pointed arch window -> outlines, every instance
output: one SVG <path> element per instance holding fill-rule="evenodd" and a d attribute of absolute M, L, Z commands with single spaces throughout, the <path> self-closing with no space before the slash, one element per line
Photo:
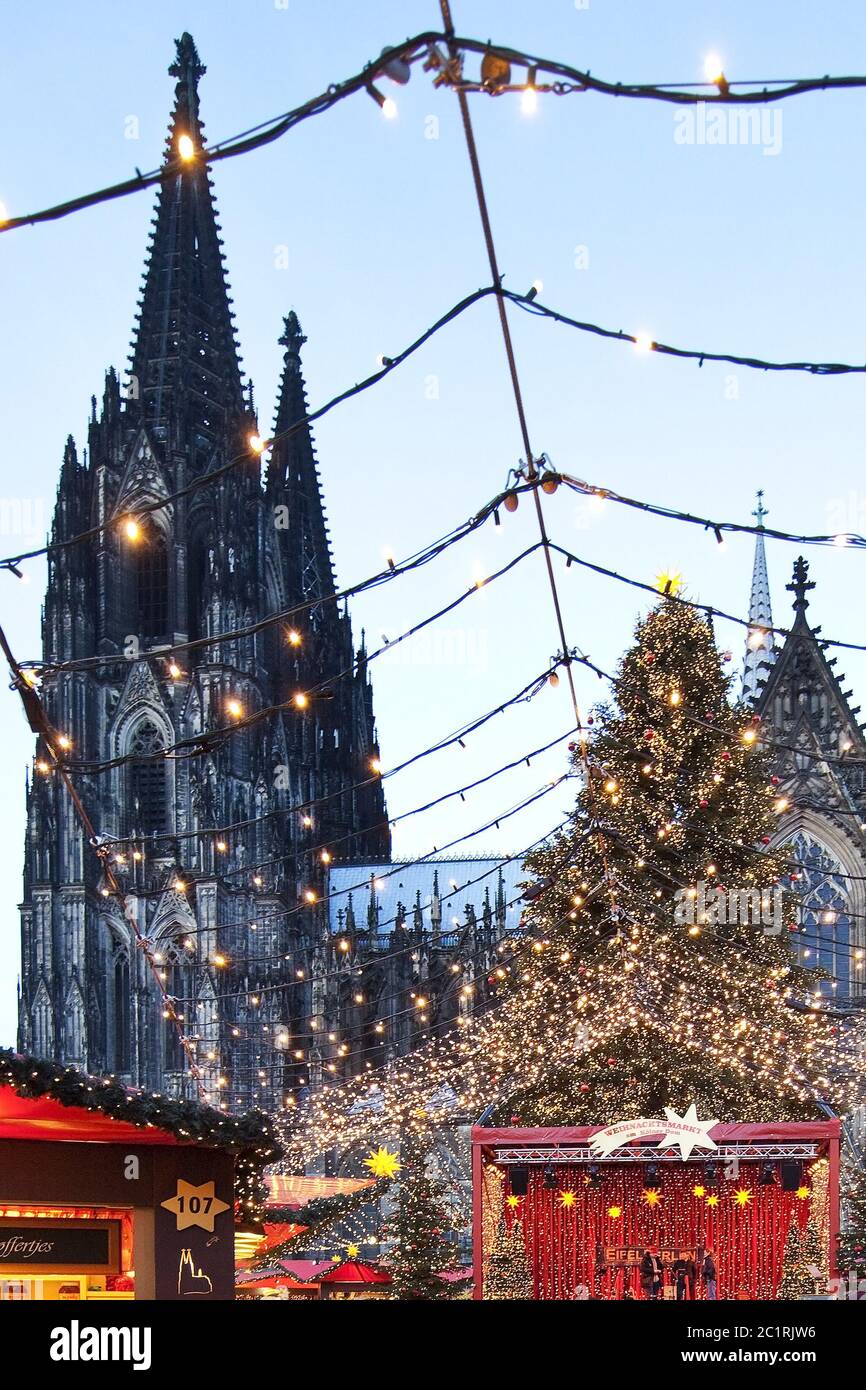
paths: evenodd
<path fill-rule="evenodd" d="M 167 995 L 173 1000 L 177 1014 L 185 1018 L 190 1018 L 191 1006 L 186 1002 L 191 982 L 187 956 L 180 942 L 174 942 L 165 950 L 164 981 Z M 172 1018 L 164 1019 L 164 1071 L 169 1072 L 184 1072 L 187 1057 L 181 1042 L 180 1032 L 186 1030 L 183 1021 L 179 1026 Z"/>
<path fill-rule="evenodd" d="M 803 899 L 798 932 L 793 936 L 800 964 L 824 968 L 834 979 L 821 981 L 819 988 L 822 994 L 844 998 L 852 993 L 851 910 L 849 896 L 850 884 L 835 856 L 823 845 L 806 833 L 801 832 L 794 837 L 795 857 L 799 865 L 797 887 Z"/>
<path fill-rule="evenodd" d="M 44 982 L 39 986 L 33 1008 L 32 1018 L 33 1048 L 36 1056 L 48 1058 L 54 1056 L 54 1024 L 51 1000 Z"/>
<path fill-rule="evenodd" d="M 115 956 L 114 969 L 114 1069 L 120 1072 L 129 1072 L 131 1063 L 131 1007 L 129 958 L 126 950 L 122 950 Z"/>
<path fill-rule="evenodd" d="M 136 626 L 139 636 L 146 638 L 165 636 L 169 629 L 168 545 L 165 538 L 156 526 L 150 525 L 145 531 L 139 544 L 132 553 L 135 613 Z"/>
<path fill-rule="evenodd" d="M 166 764 L 164 759 L 156 756 L 165 746 L 163 734 L 151 720 L 144 720 L 137 726 L 129 747 L 132 760 L 129 765 L 130 787 L 131 829 L 147 837 L 163 834 L 166 828 L 167 798 Z"/>

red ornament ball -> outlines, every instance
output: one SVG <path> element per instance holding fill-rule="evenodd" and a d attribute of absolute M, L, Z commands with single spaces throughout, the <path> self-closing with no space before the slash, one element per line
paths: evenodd
<path fill-rule="evenodd" d="M 645 660 L 647 664 L 652 664 L 655 658 L 653 652 L 647 652 L 645 655 Z"/>
<path fill-rule="evenodd" d="M 588 716 L 587 719 L 586 724 L 590 726 L 594 724 L 594 716 Z"/>
<path fill-rule="evenodd" d="M 574 753 L 577 748 L 577 744 L 573 741 L 568 743 L 567 747 L 569 752 Z"/>
<path fill-rule="evenodd" d="M 774 775 L 771 778 L 771 785 L 775 786 L 779 785 L 780 779 L 778 776 Z"/>
<path fill-rule="evenodd" d="M 721 753 L 721 759 L 725 761 L 730 760 L 731 755 L 728 750 L 723 750 Z"/>
<path fill-rule="evenodd" d="M 646 741 L 651 741 L 654 737 L 654 730 L 650 728 L 645 731 L 644 737 Z"/>
<path fill-rule="evenodd" d="M 606 1063 L 610 1066 L 614 1066 L 618 1063 L 616 1058 L 608 1058 Z"/>
<path fill-rule="evenodd" d="M 710 804 L 706 798 L 702 798 L 699 803 L 700 808 L 705 808 Z"/>
<path fill-rule="evenodd" d="M 770 845 L 770 836 L 763 836 L 761 840 L 762 844 L 766 845 Z"/>
<path fill-rule="evenodd" d="M 587 1092 L 590 1088 L 588 1084 L 584 1082 L 580 1084 L 580 1088 L 579 1088 L 581 1092 Z"/>

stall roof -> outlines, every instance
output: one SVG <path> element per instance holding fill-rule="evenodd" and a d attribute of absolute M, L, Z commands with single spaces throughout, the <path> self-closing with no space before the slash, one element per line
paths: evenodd
<path fill-rule="evenodd" d="M 280 1207 L 302 1207 L 314 1199 L 344 1194 L 351 1194 L 365 1188 L 375 1186 L 376 1179 L 330 1178 L 268 1173 L 265 1178 L 268 1188 L 267 1206 Z"/>
<path fill-rule="evenodd" d="M 15 1139 L 115 1143 L 133 1143 L 137 1145 L 162 1145 L 175 1146 L 183 1142 L 166 1131 L 156 1127 L 142 1128 L 126 1121 L 114 1119 L 100 1112 L 66 1105 L 46 1096 L 35 1099 L 20 1096 L 11 1086 L 0 1086 L 0 1139 Z"/>
<path fill-rule="evenodd" d="M 284 1152 L 275 1139 L 271 1119 L 260 1112 L 232 1116 L 201 1102 L 128 1088 L 113 1077 L 94 1077 L 68 1066 L 0 1049 L 0 1139 L 23 1139 L 62 1142 L 128 1143 L 138 1145 L 172 1145 L 190 1143 L 228 1150 L 258 1174 L 267 1163 L 279 1160 Z"/>
<path fill-rule="evenodd" d="M 320 1282 L 324 1284 L 365 1284 L 388 1285 L 392 1283 L 391 1275 L 385 1271 L 367 1263 L 355 1260 L 347 1260 L 338 1265 L 332 1264 L 330 1270 L 321 1277 Z"/>

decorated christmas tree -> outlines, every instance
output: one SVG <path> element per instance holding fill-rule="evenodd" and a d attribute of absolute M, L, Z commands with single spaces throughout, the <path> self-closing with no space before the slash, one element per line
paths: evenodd
<path fill-rule="evenodd" d="M 484 1298 L 494 1300 L 528 1300 L 534 1297 L 533 1282 L 526 1251 L 522 1227 L 519 1221 L 514 1220 L 508 1230 L 504 1216 L 500 1220 L 489 1258 L 484 1285 Z"/>
<path fill-rule="evenodd" d="M 853 1271 L 858 1281 L 866 1278 L 866 1169 L 852 1166 L 843 1170 L 842 1200 L 843 1228 L 838 1240 L 837 1255 L 837 1265 L 843 1278 L 849 1271 Z"/>
<path fill-rule="evenodd" d="M 813 1297 L 817 1288 L 823 1282 L 826 1261 L 818 1234 L 811 1219 L 804 1231 L 800 1231 L 796 1219 L 792 1219 L 788 1230 L 783 1258 L 782 1273 L 777 1299 L 790 1301 Z"/>
<path fill-rule="evenodd" d="M 429 1172 L 429 1148 L 417 1137 L 404 1140 L 401 1153 L 402 1167 L 399 1192 L 394 1215 L 384 1231 L 385 1238 L 394 1243 L 385 1261 L 393 1278 L 392 1297 L 399 1300 L 441 1300 L 450 1297 L 449 1286 L 438 1276 L 449 1266 L 454 1252 L 446 1236 L 452 1221 L 445 1202 L 445 1185 Z"/>
<path fill-rule="evenodd" d="M 760 722 L 752 712 L 731 702 L 729 678 L 708 622 L 693 608 L 666 597 L 637 627 L 636 642 L 619 665 L 612 704 L 598 709 L 572 751 L 574 771 L 583 780 L 570 826 L 526 861 L 534 880 L 524 916 L 531 935 L 504 969 L 506 989 L 527 1001 L 556 999 L 557 1019 L 569 1008 L 576 1027 L 573 1054 L 560 1059 L 551 1027 L 548 1065 L 531 1086 L 513 1091 L 507 1105 L 527 1124 L 601 1122 L 636 1115 L 653 1116 L 694 1101 L 703 1114 L 719 1119 L 778 1119 L 813 1114 L 816 1093 L 826 1095 L 833 1079 L 845 1091 L 846 1074 L 832 1063 L 838 1043 L 836 1024 L 820 1011 L 817 977 L 796 965 L 789 943 L 796 877 L 787 847 L 772 844 L 787 806 L 762 745 Z"/>

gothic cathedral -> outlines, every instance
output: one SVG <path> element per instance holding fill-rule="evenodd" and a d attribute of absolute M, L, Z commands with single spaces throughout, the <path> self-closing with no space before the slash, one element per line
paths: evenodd
<path fill-rule="evenodd" d="M 53 726 L 71 740 L 68 766 L 123 891 L 124 914 L 56 776 L 41 774 L 38 756 L 28 797 L 23 904 L 19 1044 L 24 1051 L 173 1094 L 195 1094 L 189 1063 L 194 1056 L 208 1099 L 231 1109 L 279 1102 L 297 1064 L 285 1040 L 302 1029 L 311 1009 L 302 961 L 311 893 L 320 881 L 322 845 L 347 858 L 389 859 L 390 841 L 381 784 L 369 767 L 379 756 L 364 651 L 354 651 L 349 617 L 339 606 L 300 361 L 304 337 L 294 311 L 283 322 L 284 363 L 274 433 L 299 426 L 272 449 L 266 467 L 250 442 L 258 436 L 251 389 L 244 388 L 209 170 L 194 158 L 160 184 L 127 377 L 108 371 L 100 409 L 93 397 L 86 452 L 67 441 L 59 480 L 43 620 L 44 702 Z M 204 70 L 191 37 L 184 33 L 170 72 L 177 84 L 165 159 L 176 162 L 182 136 L 202 146 L 198 85 Z M 188 1043 L 165 1011 L 153 963 L 178 1014 Z M 291 703 L 298 690 L 319 692 L 302 711 Z"/>

